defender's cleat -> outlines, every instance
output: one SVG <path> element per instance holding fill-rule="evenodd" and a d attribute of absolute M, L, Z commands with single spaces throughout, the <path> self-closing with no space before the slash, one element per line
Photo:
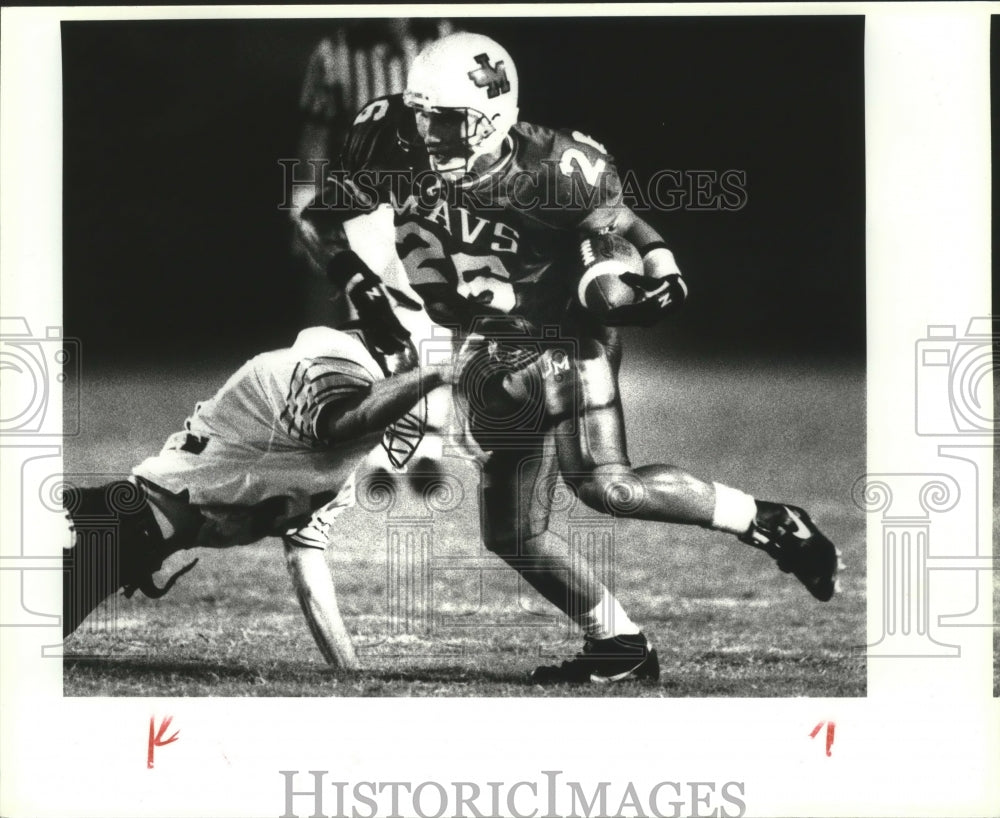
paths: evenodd
<path fill-rule="evenodd" d="M 164 542 L 149 505 L 146 488 L 123 479 L 97 488 L 68 487 L 62 499 L 74 533 L 74 545 L 63 553 L 63 636 L 68 636 L 109 596 L 122 589 L 129 598 L 139 589 L 149 598 L 159 598 L 169 591 L 178 578 L 193 568 L 197 559 L 177 572 L 161 587 L 156 586 L 153 575 L 175 549 Z"/>
<path fill-rule="evenodd" d="M 830 601 L 837 589 L 837 571 L 843 566 L 840 560 L 840 552 L 830 540 L 823 535 L 804 510 L 794 506 L 756 500 L 757 513 L 749 530 L 738 538 L 743 542 L 763 550 L 775 559 L 780 570 L 792 573 L 801 581 L 814 597 L 822 601 Z"/>
<path fill-rule="evenodd" d="M 540 666 L 531 675 L 532 682 L 539 685 L 566 683 L 582 684 L 586 683 L 605 684 L 627 681 L 657 681 L 661 675 L 657 653 L 650 645 L 644 635 L 640 634 L 619 636 L 608 639 L 595 639 L 586 635 L 582 652 L 572 659 L 557 666 Z"/>

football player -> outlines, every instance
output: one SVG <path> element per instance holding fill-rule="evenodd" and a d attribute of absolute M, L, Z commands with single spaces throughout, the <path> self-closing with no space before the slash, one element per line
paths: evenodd
<path fill-rule="evenodd" d="M 318 43 L 309 60 L 300 100 L 303 121 L 299 157 L 303 163 L 318 163 L 338 154 L 355 115 L 371 96 L 402 92 L 406 68 L 418 52 L 418 40 L 447 35 L 452 30 L 449 21 L 395 19 L 340 21 L 335 31 Z M 442 332 L 434 329 L 417 294 L 410 288 L 395 252 L 391 208 L 387 205 L 351 223 L 350 245 L 384 281 L 397 317 L 417 342 Z M 376 447 L 366 461 L 367 466 L 391 475 L 404 470 L 419 495 L 443 468 L 442 430 L 447 428 L 451 414 L 449 390 L 443 389 L 426 397 L 427 419 L 425 433 L 409 467 L 387 447 Z M 310 323 L 341 324 L 353 318 L 350 304 L 341 298 L 328 299 L 337 294 L 324 279 L 323 261 L 310 258 L 311 242 L 302 242 L 302 235 L 296 230 L 294 254 L 304 256 L 310 270 L 306 308 Z M 297 184 L 292 188 L 292 219 L 313 198 L 322 178 L 315 185 Z"/>
<path fill-rule="evenodd" d="M 388 356 L 370 350 L 361 330 L 318 327 L 302 331 L 291 348 L 263 353 L 244 364 L 210 400 L 198 404 L 182 430 L 170 437 L 161 452 L 135 467 L 130 478 L 95 488 L 68 487 L 63 500 L 74 531 L 74 545 L 64 552 L 63 633 L 67 637 L 106 597 L 122 588 L 129 597 L 138 589 L 154 599 L 163 595 L 194 561 L 157 588 L 152 576 L 170 554 L 194 546 L 225 547 L 251 543 L 269 535 L 283 538 L 287 566 L 309 626 L 327 662 L 343 669 L 356 669 L 357 659 L 339 613 L 334 587 L 323 554 L 334 519 L 354 502 L 353 472 L 388 427 L 402 417 L 428 392 L 451 382 L 451 362 L 414 369 L 415 351 L 408 346 Z"/>
<path fill-rule="evenodd" d="M 338 167 L 317 199 L 301 212 L 307 229 L 327 256 L 327 275 L 345 289 L 384 351 L 396 349 L 401 334 L 381 283 L 344 238 L 353 218 L 388 202 L 394 209 L 396 248 L 414 290 L 421 296 L 432 319 L 464 338 L 456 396 L 470 436 L 483 452 L 482 520 L 485 545 L 515 568 L 545 597 L 584 627 L 584 651 L 572 660 L 534 671 L 536 682 L 602 682 L 659 676 L 656 651 L 594 576 L 573 569 L 564 551 L 546 538 L 549 512 L 544 489 L 558 472 L 585 504 L 610 514 L 653 521 L 697 525 L 725 532 L 769 553 L 783 571 L 792 573 L 821 601 L 834 596 L 839 552 L 799 507 L 755 499 L 736 488 L 704 481 L 671 464 L 632 466 L 627 453 L 617 376 L 621 351 L 616 325 L 651 325 L 681 306 L 688 289 L 663 237 L 622 203 L 622 189 L 611 155 L 590 137 L 518 121 L 518 76 L 510 55 L 489 37 L 459 32 L 431 44 L 414 60 L 404 93 L 372 100 L 357 116 Z M 575 295 L 579 279 L 576 258 L 583 236 L 618 233 L 641 250 L 645 275 L 631 279 L 639 294 L 635 303 L 620 308 L 601 323 L 580 307 Z"/>

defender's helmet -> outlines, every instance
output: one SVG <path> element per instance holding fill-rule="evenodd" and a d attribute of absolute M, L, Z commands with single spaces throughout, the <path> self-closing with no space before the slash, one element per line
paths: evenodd
<path fill-rule="evenodd" d="M 494 152 L 499 148 L 517 120 L 518 77 L 513 61 L 505 49 L 489 37 L 460 31 L 436 41 L 422 51 L 412 64 L 404 93 L 404 103 L 415 111 L 457 119 L 459 124 L 455 141 L 425 143 L 433 168 L 445 173 L 472 167 L 477 156 Z"/>

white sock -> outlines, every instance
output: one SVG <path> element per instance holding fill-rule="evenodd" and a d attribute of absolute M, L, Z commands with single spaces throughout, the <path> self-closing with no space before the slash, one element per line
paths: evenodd
<path fill-rule="evenodd" d="M 574 618 L 580 624 L 586 635 L 596 639 L 606 639 L 622 635 L 635 635 L 640 633 L 640 629 L 629 617 L 616 598 L 612 596 L 608 590 L 604 588 L 601 601 L 591 610 Z"/>
<path fill-rule="evenodd" d="M 715 529 L 738 535 L 744 534 L 750 527 L 756 514 L 756 504 L 753 497 L 738 490 L 716 482 L 712 484 L 715 490 L 715 505 L 711 527 Z"/>

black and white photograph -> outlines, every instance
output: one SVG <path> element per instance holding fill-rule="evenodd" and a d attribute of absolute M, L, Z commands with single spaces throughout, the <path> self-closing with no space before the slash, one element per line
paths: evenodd
<path fill-rule="evenodd" d="M 879 4 L 648 12 L 562 8 L 549 14 L 458 8 L 214 7 L 122 11 L 5 9 L 4 105 L 4 225 L 2 363 L 4 698 L 35 700 L 68 726 L 56 752 L 63 763 L 85 752 L 95 728 L 124 784 L 115 799 L 35 797 L 21 779 L 4 794 L 3 815 L 827 815 L 980 814 L 996 790 L 975 767 L 1000 748 L 981 726 L 996 723 L 993 445 L 997 323 L 990 313 L 989 208 L 969 204 L 953 219 L 939 191 L 948 184 L 972 198 L 989 190 L 989 15 L 972 3 L 891 11 Z M 961 797 L 911 763 L 961 735 L 964 751 L 937 768 L 969 784 Z M 44 735 L 22 722 L 4 737 L 4 756 L 25 735 L 24 770 L 41 761 Z M 943 689 L 970 708 L 912 722 Z M 186 772 L 202 784 L 204 801 L 178 788 Z"/>
<path fill-rule="evenodd" d="M 850 497 L 865 460 L 863 18 L 810 18 L 79 22 L 63 24 L 64 162 L 64 297 L 67 335 L 81 340 L 80 435 L 67 445 L 66 507 L 77 535 L 66 569 L 66 695 L 864 696 L 863 622 L 865 562 L 863 514 Z M 117 549 L 105 554 L 101 517 L 118 527 Z M 159 599 L 161 585 L 197 557 L 198 565 Z M 561 36 L 576 44 L 553 58 L 550 48 Z"/>

